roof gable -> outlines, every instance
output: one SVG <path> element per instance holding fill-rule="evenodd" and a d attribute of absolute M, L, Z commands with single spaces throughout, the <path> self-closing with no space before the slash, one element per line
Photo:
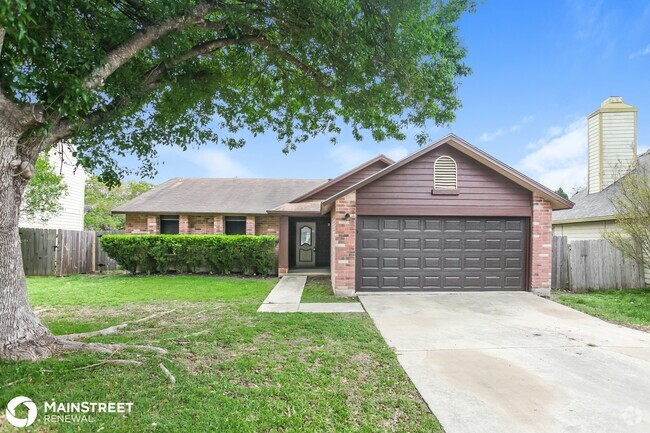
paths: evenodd
<path fill-rule="evenodd" d="M 537 194 L 551 202 L 553 209 L 567 209 L 573 206 L 572 202 L 559 196 L 549 189 L 479 149 L 453 134 L 450 134 L 374 174 L 351 186 L 335 194 L 322 202 L 322 208 L 328 207 L 339 198 L 379 179 L 445 144 L 447 144 L 528 190 Z"/>
<path fill-rule="evenodd" d="M 395 162 L 383 155 L 380 155 L 319 186 L 303 195 L 292 200 L 291 203 L 297 203 L 307 201 L 320 200 L 324 200 L 341 191 L 394 163 Z"/>

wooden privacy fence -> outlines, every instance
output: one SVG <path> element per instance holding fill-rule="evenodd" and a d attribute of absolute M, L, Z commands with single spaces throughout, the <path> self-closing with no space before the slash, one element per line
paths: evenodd
<path fill-rule="evenodd" d="M 108 270 L 114 270 L 118 268 L 116 262 L 109 258 L 101 246 L 99 239 L 103 234 L 120 232 L 105 232 L 20 228 L 21 247 L 23 260 L 23 267 L 26 275 L 45 276 L 62 276 L 74 274 L 98 272 Z"/>
<path fill-rule="evenodd" d="M 624 257 L 620 250 L 616 249 L 607 240 L 583 240 L 568 242 L 567 237 L 561 236 L 553 236 L 552 289 L 569 289 L 575 291 L 583 291 L 589 289 L 629 288 L 644 287 L 643 267 L 633 260 Z"/>

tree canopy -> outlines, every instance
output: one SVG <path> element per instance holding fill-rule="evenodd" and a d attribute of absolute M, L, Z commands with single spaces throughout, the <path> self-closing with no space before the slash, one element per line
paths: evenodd
<path fill-rule="evenodd" d="M 343 124 L 348 126 L 357 140 L 368 132 L 374 139 L 403 138 L 405 129 L 419 128 L 418 143 L 426 142 L 426 121 L 438 125 L 450 123 L 461 104 L 456 95 L 459 79 L 469 74 L 456 26 L 463 13 L 475 9 L 473 0 L 98 0 L 0 0 L 0 228 L 0 358 L 39 359 L 60 350 L 79 348 L 79 344 L 55 337 L 30 309 L 22 267 L 18 224 L 20 202 L 40 152 L 64 140 L 74 145 L 77 161 L 107 185 L 118 185 L 126 173 L 121 163 L 126 155 L 134 155 L 141 163 L 140 176 L 155 172 L 154 160 L 159 146 L 187 146 L 218 142 L 231 148 L 245 145 L 239 131 L 274 135 L 286 153 L 318 134 L 328 134 L 334 141 Z"/>
<path fill-rule="evenodd" d="M 125 226 L 125 219 L 124 215 L 118 214 L 113 214 L 112 210 L 122 204 L 150 190 L 154 185 L 144 181 L 134 181 L 122 182 L 118 187 L 110 188 L 101 182 L 94 176 L 90 176 L 86 182 L 85 193 L 85 203 L 87 209 L 84 216 L 84 225 L 86 230 L 106 231 L 113 230 L 124 230 Z"/>
<path fill-rule="evenodd" d="M 456 95 L 458 79 L 469 74 L 457 33 L 457 22 L 463 13 L 475 9 L 472 0 L 363 0 L 359 1 L 319 0 L 223 0 L 219 1 L 157 0 L 0 0 L 0 26 L 5 32 L 0 61 L 0 89 L 8 99 L 37 111 L 39 118 L 20 139 L 29 144 L 36 136 L 44 146 L 66 138 L 76 145 L 78 162 L 99 175 L 100 180 L 117 185 L 125 172 L 119 160 L 131 153 L 141 161 L 140 175 L 156 171 L 152 163 L 158 145 L 186 146 L 217 142 L 232 148 L 245 145 L 238 132 L 273 133 L 286 152 L 317 134 L 330 134 L 333 140 L 345 122 L 358 140 L 366 130 L 378 141 L 390 137 L 404 138 L 404 128 L 417 127 L 424 131 L 426 121 L 439 125 L 451 122 L 460 103 Z M 424 144 L 426 134 L 417 137 Z"/>
<path fill-rule="evenodd" d="M 24 194 L 21 210 L 21 214 L 31 221 L 45 223 L 54 217 L 61 211 L 63 207 L 60 200 L 67 192 L 67 186 L 63 180 L 63 176 L 57 173 L 47 153 L 42 153 L 37 160 L 35 167 L 35 173 Z"/>
<path fill-rule="evenodd" d="M 564 191 L 562 187 L 560 187 L 554 192 L 561 197 L 565 198 L 565 199 L 569 200 L 569 198 L 568 194 Z"/>

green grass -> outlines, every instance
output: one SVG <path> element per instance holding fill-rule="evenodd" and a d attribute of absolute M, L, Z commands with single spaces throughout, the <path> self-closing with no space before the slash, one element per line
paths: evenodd
<path fill-rule="evenodd" d="M 357 301 L 356 297 L 342 297 L 334 296 L 331 285 L 330 277 L 308 277 L 301 299 L 301 303 L 322 303 L 345 302 L 355 302 Z"/>
<path fill-rule="evenodd" d="M 603 319 L 629 326 L 639 327 L 643 329 L 650 330 L 650 288 L 643 289 L 609 290 L 592 291 L 583 294 L 558 292 L 553 298 L 561 303 L 589 314 Z"/>
<path fill-rule="evenodd" d="M 118 334 L 93 338 L 86 341 L 158 345 L 171 351 L 166 355 L 130 350 L 114 354 L 113 359 L 138 359 L 142 366 L 106 364 L 82 370 L 74 370 L 106 359 L 107 355 L 85 352 L 72 353 L 36 363 L 19 363 L 0 361 L 0 408 L 4 408 L 10 399 L 19 395 L 30 396 L 42 409 L 42 402 L 53 400 L 61 402 L 94 401 L 134 402 L 134 410 L 129 416 L 106 414 L 95 415 L 93 423 L 43 423 L 42 413 L 32 427 L 35 431 L 92 432 L 178 432 L 264 432 L 291 431 L 324 432 L 363 431 L 440 432 L 441 428 L 368 317 L 360 314 L 257 314 L 256 310 L 275 283 L 275 279 L 248 279 L 184 276 L 135 277 L 114 275 L 59 278 L 28 278 L 29 298 L 40 308 L 52 308 L 40 314 L 43 321 L 57 334 L 94 330 L 147 316 L 155 312 L 176 308 L 174 312 L 156 319 L 130 325 Z M 161 361 L 175 376 L 178 382 L 172 386 L 159 367 Z M 3 420 L 4 410 L 0 412 L 0 431 L 15 431 Z"/>

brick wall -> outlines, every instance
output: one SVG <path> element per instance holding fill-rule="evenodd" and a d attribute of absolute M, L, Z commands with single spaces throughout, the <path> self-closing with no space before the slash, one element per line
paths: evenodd
<path fill-rule="evenodd" d="M 180 216 L 179 214 L 179 234 L 188 234 L 189 232 L 189 215 L 185 214 L 181 214 Z"/>
<path fill-rule="evenodd" d="M 158 215 L 148 215 L 147 218 L 147 233 L 152 234 L 160 234 L 160 216 Z"/>
<path fill-rule="evenodd" d="M 214 234 L 214 216 L 198 215 L 189 215 L 188 218 L 188 234 Z"/>
<path fill-rule="evenodd" d="M 280 226 L 280 219 L 278 215 L 263 215 L 259 216 L 256 216 L 255 225 L 255 234 L 260 235 L 271 235 L 279 237 Z"/>
<path fill-rule="evenodd" d="M 225 229 L 224 220 L 224 216 L 219 214 L 220 215 L 214 215 L 213 220 L 213 233 L 216 234 L 223 234 Z"/>
<path fill-rule="evenodd" d="M 331 269 L 333 290 L 336 295 L 347 296 L 353 295 L 355 291 L 355 269 L 356 247 L 356 192 L 352 192 L 336 201 L 331 213 Z M 346 218 L 346 214 L 349 214 L 349 218 Z"/>
<path fill-rule="evenodd" d="M 253 215 L 247 215 L 246 218 L 246 234 L 249 235 L 254 235 L 257 233 L 255 232 L 256 226 L 256 217 Z"/>
<path fill-rule="evenodd" d="M 148 215 L 139 213 L 125 214 L 125 233 L 142 234 L 158 234 L 160 230 L 159 216 L 153 215 Z"/>
<path fill-rule="evenodd" d="M 532 290 L 542 295 L 550 295 L 551 281 L 552 253 L 552 208 L 550 202 L 534 194 L 533 199 L 532 234 L 531 239 L 531 271 L 532 275 L 531 280 L 531 286 Z"/>

